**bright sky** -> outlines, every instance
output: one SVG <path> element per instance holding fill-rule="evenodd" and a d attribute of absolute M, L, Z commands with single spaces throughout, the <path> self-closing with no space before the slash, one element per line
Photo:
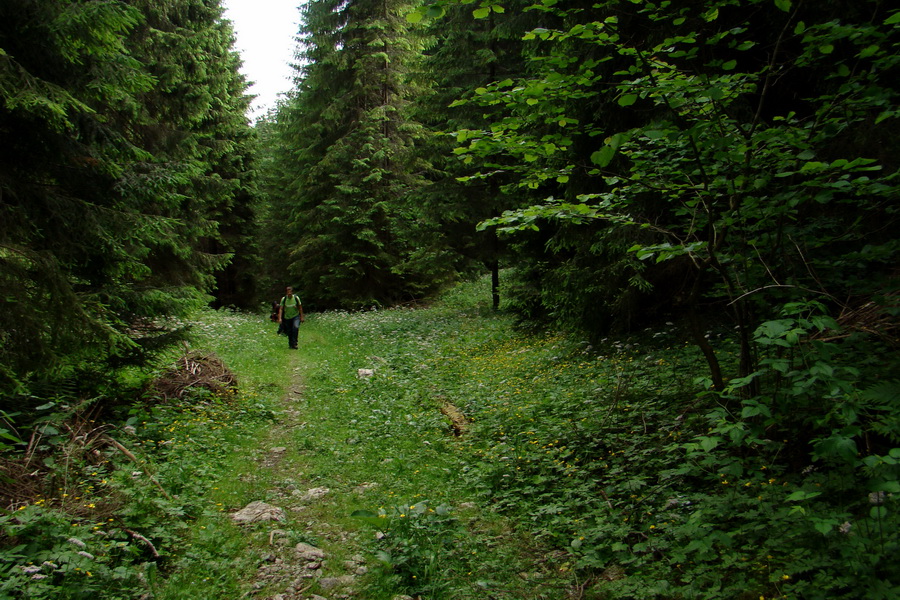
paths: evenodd
<path fill-rule="evenodd" d="M 292 61 L 295 48 L 294 38 L 298 32 L 299 16 L 298 7 L 304 0 L 223 0 L 226 18 L 233 22 L 237 40 L 235 47 L 241 54 L 243 61 L 242 71 L 253 84 L 248 92 L 257 96 L 252 105 L 249 117 L 253 120 L 262 115 L 270 108 L 274 107 L 279 94 L 291 90 L 293 72 L 289 65 Z"/>

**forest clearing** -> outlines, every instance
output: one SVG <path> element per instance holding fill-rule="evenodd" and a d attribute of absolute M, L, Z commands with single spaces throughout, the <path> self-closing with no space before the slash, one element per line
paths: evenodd
<path fill-rule="evenodd" d="M 89 402 L 78 408 L 50 407 L 30 467 L 60 485 L 20 490 L 13 512 L 0 520 L 3 535 L 19 544 L 0 550 L 5 571 L 0 598 L 257 598 L 263 600 L 442 598 L 890 598 L 899 584 L 891 553 L 898 542 L 896 495 L 851 488 L 847 471 L 792 450 L 801 439 L 760 439 L 751 446 L 736 446 L 723 437 L 719 401 L 696 393 L 709 383 L 694 376 L 704 359 L 674 324 L 592 346 L 571 336 L 517 333 L 509 316 L 491 311 L 489 278 L 457 288 L 432 306 L 356 313 L 331 312 L 312 315 L 302 327 L 296 353 L 265 316 L 208 310 L 195 322 L 189 357 L 218 356 L 237 382 L 214 393 L 197 385 L 165 399 L 150 391 L 142 403 L 99 412 Z M 239 524 L 234 519 L 250 504 L 267 505 Z M 464 419 L 450 419 L 447 404 Z"/>

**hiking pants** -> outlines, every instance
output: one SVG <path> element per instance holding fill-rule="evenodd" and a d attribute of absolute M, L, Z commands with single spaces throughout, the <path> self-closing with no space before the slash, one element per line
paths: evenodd
<path fill-rule="evenodd" d="M 300 324 L 300 318 L 298 314 L 296 317 L 286 319 L 282 318 L 282 323 L 287 334 L 290 348 L 296 348 L 298 343 L 298 332 Z"/>

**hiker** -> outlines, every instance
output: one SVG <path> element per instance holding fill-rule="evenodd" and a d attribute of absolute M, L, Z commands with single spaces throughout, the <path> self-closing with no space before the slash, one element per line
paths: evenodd
<path fill-rule="evenodd" d="M 289 348 L 293 349 L 297 349 L 297 344 L 298 332 L 300 323 L 305 321 L 302 304 L 299 298 L 293 294 L 293 288 L 288 286 L 284 297 L 280 301 L 278 313 L 278 322 L 288 335 Z"/>

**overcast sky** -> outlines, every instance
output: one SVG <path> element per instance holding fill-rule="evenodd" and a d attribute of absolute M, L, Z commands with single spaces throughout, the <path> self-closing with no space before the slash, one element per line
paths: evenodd
<path fill-rule="evenodd" d="M 241 54 L 243 61 L 242 71 L 251 82 L 255 82 L 248 92 L 258 96 L 253 103 L 250 116 L 253 121 L 274 106 L 279 94 L 290 90 L 292 73 L 290 66 L 295 48 L 294 38 L 298 30 L 299 16 L 298 7 L 304 0 L 224 0 L 225 17 L 233 23 L 237 39 L 236 48 Z"/>

